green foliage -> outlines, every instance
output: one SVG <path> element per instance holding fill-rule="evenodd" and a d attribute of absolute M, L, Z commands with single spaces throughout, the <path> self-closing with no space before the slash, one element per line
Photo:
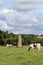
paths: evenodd
<path fill-rule="evenodd" d="M 7 44 L 10 44 L 17 45 L 17 39 L 13 38 L 8 38 L 7 40 Z"/>
<path fill-rule="evenodd" d="M 0 30 L 0 45 L 4 44 L 3 45 L 6 45 L 7 43 L 12 43 L 13 45 L 17 45 L 18 42 L 18 34 L 8 33 L 8 31 L 5 32 Z M 22 43 L 23 45 L 28 45 L 32 43 L 38 42 L 41 43 L 43 45 L 43 35 L 41 35 L 42 36 L 40 39 L 39 35 L 34 35 L 34 34 L 21 34 L 22 37 Z M 4 41 L 2 42 L 2 41 Z M 38 38 L 39 37 L 39 38 Z M 4 42 L 4 43 L 3 43 Z"/>
<path fill-rule="evenodd" d="M 37 36 L 36 35 L 28 34 L 24 34 L 23 36 L 22 34 L 23 44 L 24 45 L 28 45 L 32 43 L 35 43 L 35 40 Z"/>

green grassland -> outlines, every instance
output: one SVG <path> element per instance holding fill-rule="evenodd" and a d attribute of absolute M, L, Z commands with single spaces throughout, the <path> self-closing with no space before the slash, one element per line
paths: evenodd
<path fill-rule="evenodd" d="M 3 46 L 2 48 L 0 45 L 0 65 L 43 65 L 43 48 L 42 46 L 40 52 L 36 51 L 38 50 L 34 50 L 34 52 L 32 51 L 33 52 L 28 52 L 28 46 L 24 46 L 21 48 L 11 47 L 13 48 L 8 48 Z"/>

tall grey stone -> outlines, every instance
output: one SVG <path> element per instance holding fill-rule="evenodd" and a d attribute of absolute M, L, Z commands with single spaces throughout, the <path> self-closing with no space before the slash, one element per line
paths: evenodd
<path fill-rule="evenodd" d="M 21 34 L 19 34 L 18 39 L 18 48 L 22 47 L 22 39 Z"/>

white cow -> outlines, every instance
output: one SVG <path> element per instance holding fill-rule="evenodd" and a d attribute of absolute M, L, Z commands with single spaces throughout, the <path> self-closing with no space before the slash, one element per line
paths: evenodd
<path fill-rule="evenodd" d="M 5 45 L 8 47 L 9 47 L 9 44 Z"/>
<path fill-rule="evenodd" d="M 34 44 L 30 44 L 28 50 L 29 51 L 36 49 L 38 49 L 38 51 L 40 51 L 41 45 L 40 43 L 36 43 Z"/>
<path fill-rule="evenodd" d="M 11 47 L 12 47 L 12 44 L 8 45 Z"/>
<path fill-rule="evenodd" d="M 30 44 L 28 50 L 29 51 L 34 50 L 34 45 L 32 44 Z"/>
<path fill-rule="evenodd" d="M 36 45 L 36 49 L 37 47 L 38 51 L 40 51 L 41 45 L 40 43 L 35 43 Z"/>

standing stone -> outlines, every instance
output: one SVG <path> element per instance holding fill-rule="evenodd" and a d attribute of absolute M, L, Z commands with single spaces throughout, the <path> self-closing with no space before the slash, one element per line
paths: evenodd
<path fill-rule="evenodd" d="M 19 34 L 18 39 L 18 48 L 22 47 L 22 39 L 21 34 Z"/>

